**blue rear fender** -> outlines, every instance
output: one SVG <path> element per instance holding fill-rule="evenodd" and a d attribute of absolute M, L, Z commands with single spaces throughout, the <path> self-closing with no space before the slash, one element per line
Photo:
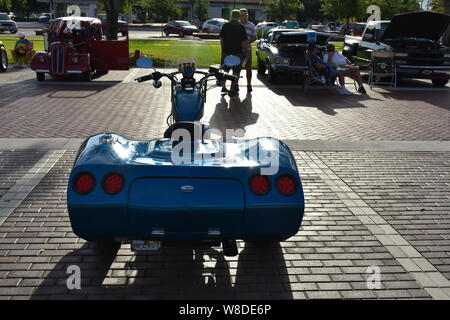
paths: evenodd
<path fill-rule="evenodd" d="M 222 238 L 247 239 L 286 239 L 298 232 L 304 213 L 304 199 L 301 181 L 296 164 L 288 147 L 284 143 L 279 143 L 279 168 L 276 174 L 268 176 L 271 186 L 270 191 L 265 195 L 256 195 L 250 190 L 249 181 L 252 176 L 261 172 L 261 166 L 238 164 L 232 166 L 197 164 L 185 165 L 171 163 L 168 159 L 149 158 L 149 155 L 161 157 L 163 149 L 156 152 L 155 141 L 132 141 L 113 134 L 106 139 L 104 134 L 90 138 L 82 145 L 69 178 L 67 197 L 69 215 L 74 232 L 79 236 L 88 240 L 117 238 L 128 239 L 152 239 L 151 232 L 152 228 L 166 228 L 170 239 L 206 239 L 208 228 L 218 228 L 222 230 Z M 73 188 L 74 179 L 79 172 L 89 172 L 95 177 L 96 187 L 91 193 L 83 195 L 76 193 Z M 125 178 L 125 185 L 119 193 L 111 195 L 103 191 L 102 182 L 105 176 L 112 172 L 118 172 Z M 277 177 L 282 174 L 290 174 L 296 181 L 296 192 L 288 196 L 281 194 L 276 187 Z M 181 193 L 180 188 L 184 186 L 191 186 L 196 190 L 192 193 Z"/>

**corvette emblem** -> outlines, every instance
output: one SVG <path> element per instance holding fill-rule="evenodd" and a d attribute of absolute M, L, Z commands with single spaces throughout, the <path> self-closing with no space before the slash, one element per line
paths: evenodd
<path fill-rule="evenodd" d="M 194 189 L 194 187 L 189 185 L 183 185 L 185 186 L 181 186 L 181 188 L 180 188 L 182 192 L 188 193 L 192 193 Z"/>

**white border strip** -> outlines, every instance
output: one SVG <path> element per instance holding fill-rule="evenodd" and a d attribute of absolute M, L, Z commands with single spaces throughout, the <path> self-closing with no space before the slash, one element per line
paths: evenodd
<path fill-rule="evenodd" d="M 64 150 L 50 150 L 19 180 L 8 191 L 0 200 L 0 227 L 9 216 L 27 197 L 31 192 L 41 181 L 52 168 L 65 152 Z"/>

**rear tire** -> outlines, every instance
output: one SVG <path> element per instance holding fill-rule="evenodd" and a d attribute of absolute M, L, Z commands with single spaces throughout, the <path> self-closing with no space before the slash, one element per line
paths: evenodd
<path fill-rule="evenodd" d="M 182 39 L 184 36 L 184 32 L 181 31 L 179 34 L 179 35 Z"/>
<path fill-rule="evenodd" d="M 443 87 L 448 83 L 449 79 L 432 79 L 433 86 L 438 87 Z"/>
<path fill-rule="evenodd" d="M 257 72 L 260 74 L 265 74 L 266 70 L 266 66 L 263 63 L 258 57 L 257 59 Z"/>
<path fill-rule="evenodd" d="M 96 70 L 95 73 L 96 75 L 100 76 L 108 74 L 109 71 L 107 70 Z"/>
<path fill-rule="evenodd" d="M 40 72 L 36 72 L 36 77 L 38 81 L 44 81 L 45 79 L 45 73 Z"/>
<path fill-rule="evenodd" d="M 204 33 L 209 34 L 209 30 L 206 28 L 204 28 L 203 31 Z"/>
<path fill-rule="evenodd" d="M 10 33 L 13 34 L 17 33 L 18 30 L 16 29 L 12 30 L 10 30 Z"/>
<path fill-rule="evenodd" d="M 92 75 L 90 71 L 89 71 L 82 73 L 82 81 L 88 81 L 88 82 L 92 80 Z"/>
<path fill-rule="evenodd" d="M 8 61 L 7 52 L 2 48 L 0 48 L 0 72 L 6 72 L 8 67 Z"/>
<path fill-rule="evenodd" d="M 169 30 L 165 30 L 164 32 L 166 36 L 169 36 L 171 34 L 167 31 Z"/>

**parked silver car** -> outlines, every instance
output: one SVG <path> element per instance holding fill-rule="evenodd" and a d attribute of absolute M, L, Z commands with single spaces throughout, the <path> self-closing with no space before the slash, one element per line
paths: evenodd
<path fill-rule="evenodd" d="M 228 22 L 228 20 L 221 18 L 212 18 L 214 19 L 210 19 L 204 22 L 202 26 L 202 31 L 206 33 L 220 33 L 221 30 L 223 25 Z"/>
<path fill-rule="evenodd" d="M 278 24 L 274 22 L 260 22 L 256 27 L 256 31 L 258 39 L 263 38 L 265 38 L 267 34 L 270 30 L 275 28 L 278 27 Z"/>
<path fill-rule="evenodd" d="M 5 13 L 0 13 L 0 32 L 8 31 L 12 34 L 18 33 L 17 32 L 17 26 L 15 21 L 13 21 L 9 15 Z"/>

